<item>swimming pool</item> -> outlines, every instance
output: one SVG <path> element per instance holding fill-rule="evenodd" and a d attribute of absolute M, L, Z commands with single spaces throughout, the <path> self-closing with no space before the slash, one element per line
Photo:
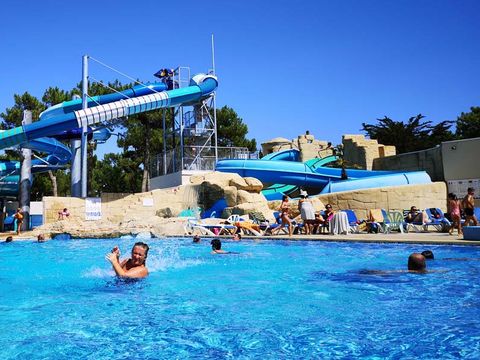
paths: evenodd
<path fill-rule="evenodd" d="M 147 240 L 151 247 L 148 263 L 151 273 L 147 279 L 131 283 L 116 281 L 104 256 L 115 244 L 119 244 L 123 254 L 129 253 L 135 239 L 52 241 L 46 243 L 18 242 L 0 245 L 0 281 L 2 294 L 0 304 L 0 359 L 7 359 L 178 359 L 258 358 L 269 359 L 353 358 L 480 358 L 480 260 L 442 260 L 446 258 L 480 258 L 480 247 L 428 246 L 435 253 L 436 259 L 428 263 L 429 269 L 438 271 L 423 275 L 398 272 L 379 275 L 365 274 L 365 269 L 388 270 L 404 269 L 409 253 L 426 249 L 426 245 L 398 245 L 294 241 L 225 242 L 223 248 L 241 253 L 237 255 L 211 255 L 208 240 L 193 245 L 190 239 Z"/>

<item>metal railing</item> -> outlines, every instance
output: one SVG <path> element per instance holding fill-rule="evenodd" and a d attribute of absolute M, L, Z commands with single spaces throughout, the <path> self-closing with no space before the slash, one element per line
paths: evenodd
<path fill-rule="evenodd" d="M 180 146 L 172 150 L 154 156 L 150 165 L 150 177 L 155 177 L 169 174 L 183 170 L 200 170 L 211 171 L 215 170 L 215 148 L 206 146 L 184 146 L 183 160 Z M 244 147 L 218 147 L 218 159 L 258 159 L 258 152 L 250 153 L 248 149 Z"/>

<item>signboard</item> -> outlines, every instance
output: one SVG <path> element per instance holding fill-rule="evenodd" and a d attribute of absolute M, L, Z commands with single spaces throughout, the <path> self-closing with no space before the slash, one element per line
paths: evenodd
<path fill-rule="evenodd" d="M 480 198 L 480 179 L 469 179 L 465 180 L 451 180 L 447 181 L 448 193 L 454 193 L 461 200 L 467 193 L 467 189 L 470 187 L 474 188 L 475 192 L 474 197 L 476 198 Z"/>
<path fill-rule="evenodd" d="M 85 220 L 101 220 L 102 215 L 101 208 L 101 198 L 86 198 L 85 201 Z"/>
<path fill-rule="evenodd" d="M 144 198 L 143 201 L 143 206 L 146 207 L 152 207 L 154 206 L 154 202 L 153 198 Z"/>

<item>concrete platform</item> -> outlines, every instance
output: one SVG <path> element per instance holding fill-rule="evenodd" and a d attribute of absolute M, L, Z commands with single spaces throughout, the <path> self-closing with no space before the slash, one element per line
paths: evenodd
<path fill-rule="evenodd" d="M 447 233 L 442 233 L 431 231 L 419 233 L 406 233 L 402 234 L 397 232 L 386 234 L 381 233 L 375 234 L 361 233 L 357 234 L 339 235 L 321 234 L 323 235 L 294 235 L 291 237 L 282 234 L 273 236 L 242 236 L 242 239 L 257 240 L 285 240 L 298 241 L 302 240 L 315 241 L 344 242 L 382 243 L 400 243 L 423 244 L 452 245 L 480 246 L 480 241 L 472 240 L 465 240 L 456 234 L 452 236 Z M 18 236 L 11 232 L 0 233 L 0 242 L 4 242 L 6 237 L 10 235 L 13 237 L 13 241 L 36 241 L 37 232 L 26 232 Z M 179 238 L 192 237 L 185 235 L 172 235 L 158 239 L 175 238 Z M 231 236 L 218 236 L 218 238 L 226 240 L 232 238 Z M 85 238 L 91 237 L 86 233 Z M 156 241 L 154 238 L 152 241 Z"/>

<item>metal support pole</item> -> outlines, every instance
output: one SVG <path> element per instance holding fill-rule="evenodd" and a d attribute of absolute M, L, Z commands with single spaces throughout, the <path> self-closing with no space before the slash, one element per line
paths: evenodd
<path fill-rule="evenodd" d="M 85 199 L 87 196 L 87 161 L 88 153 L 87 155 L 88 141 L 87 133 L 88 131 L 88 126 L 85 122 L 83 125 L 81 141 L 82 170 L 81 173 L 81 196 Z M 86 109 L 88 106 L 88 55 L 84 55 L 82 65 L 82 109 Z"/>
<path fill-rule="evenodd" d="M 215 147 L 215 167 L 218 160 L 218 149 L 217 130 L 217 126 L 216 105 L 216 94 L 217 93 L 213 92 L 213 109 L 214 127 Z M 215 62 L 215 51 L 214 40 L 214 36 L 212 33 L 211 37 L 212 57 L 213 76 L 214 75 L 216 75 Z"/>
<path fill-rule="evenodd" d="M 82 162 L 81 153 L 81 140 L 74 139 L 70 141 L 70 148 L 72 153 L 71 168 L 71 196 L 78 198 L 82 196 L 81 175 Z M 74 95 L 73 99 L 80 99 L 79 95 Z"/>
<path fill-rule="evenodd" d="M 30 203 L 31 181 L 31 153 L 32 153 L 30 149 L 22 149 L 22 153 L 23 161 L 22 159 L 21 169 L 19 199 L 19 205 L 22 209 L 23 214 L 24 218 L 21 229 L 23 231 L 29 230 L 30 220 Z M 23 113 L 23 118 L 22 125 L 32 124 L 32 115 L 31 111 L 25 110 Z"/>
<path fill-rule="evenodd" d="M 163 175 L 166 175 L 167 173 L 167 166 L 166 161 L 167 163 L 167 157 L 166 150 L 167 146 L 166 127 L 166 113 L 168 110 L 169 109 L 164 109 L 163 112 Z"/>
<path fill-rule="evenodd" d="M 181 166 L 180 171 L 184 170 L 184 155 L 185 157 L 184 148 L 184 139 L 183 135 L 184 131 L 184 115 L 183 106 L 180 106 L 178 114 L 179 112 L 180 132 L 180 148 Z"/>

